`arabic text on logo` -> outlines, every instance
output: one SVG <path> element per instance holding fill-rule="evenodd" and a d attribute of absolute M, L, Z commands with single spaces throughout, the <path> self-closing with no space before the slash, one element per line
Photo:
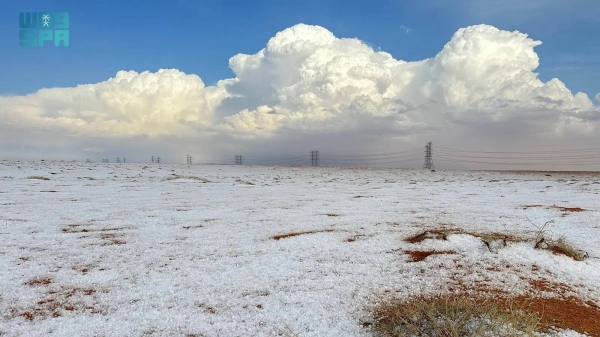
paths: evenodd
<path fill-rule="evenodd" d="M 21 12 L 19 15 L 19 38 L 20 46 L 37 47 L 41 47 L 47 45 L 53 45 L 57 47 L 62 46 L 66 47 L 69 46 L 69 16 L 68 12 L 57 12 L 53 13 L 45 12 Z"/>

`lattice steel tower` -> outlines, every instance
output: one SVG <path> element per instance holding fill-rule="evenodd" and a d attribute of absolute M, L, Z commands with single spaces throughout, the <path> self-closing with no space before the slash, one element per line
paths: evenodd
<path fill-rule="evenodd" d="M 432 144 L 430 141 L 425 147 L 425 160 L 423 168 L 433 170 L 434 168 L 434 166 L 432 156 Z"/>
<path fill-rule="evenodd" d="M 311 166 L 319 167 L 319 151 L 311 151 Z"/>

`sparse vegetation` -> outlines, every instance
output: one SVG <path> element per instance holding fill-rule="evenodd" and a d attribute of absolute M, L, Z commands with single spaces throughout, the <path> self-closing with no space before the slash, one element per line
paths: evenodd
<path fill-rule="evenodd" d="M 566 207 L 554 205 L 550 207 L 561 211 L 562 212 L 581 212 L 585 211 L 585 209 L 578 207 Z"/>
<path fill-rule="evenodd" d="M 427 297 L 422 296 L 403 301 L 399 300 L 384 301 L 375 309 L 373 329 L 377 337 L 402 337 L 407 336 L 422 337 L 437 336 L 441 337 L 490 336 L 539 336 L 539 316 L 510 306 L 503 305 L 502 301 L 497 301 L 490 299 L 452 295 L 447 296 Z"/>
<path fill-rule="evenodd" d="M 553 223 L 555 220 L 550 220 L 545 223 L 542 227 L 538 229 L 536 235 L 534 248 L 538 249 L 542 249 L 551 251 L 554 255 L 563 255 L 571 258 L 577 261 L 582 261 L 589 256 L 588 255 L 587 252 L 582 251 L 575 248 L 568 242 L 564 236 L 557 239 L 552 239 L 546 229 L 548 225 Z M 533 224 L 529 219 L 527 220 Z"/>
<path fill-rule="evenodd" d="M 277 240 L 297 236 L 309 234 L 327 232 L 331 232 L 335 231 L 330 229 L 328 230 L 306 231 L 304 232 L 295 232 L 279 235 L 272 236 L 272 239 Z"/>
<path fill-rule="evenodd" d="M 407 261 L 409 262 L 419 262 L 424 260 L 429 256 L 433 255 L 454 254 L 457 252 L 453 251 L 436 251 L 430 250 L 432 251 L 405 251 L 404 253 L 409 255 L 411 259 Z"/>
<path fill-rule="evenodd" d="M 582 261 L 589 256 L 588 254 L 575 248 L 562 237 L 556 240 L 548 240 L 543 237 L 538 241 L 536 242 L 535 247 L 537 249 L 543 249 L 551 251 L 554 255 L 563 255 L 571 258 L 577 261 Z"/>
<path fill-rule="evenodd" d="M 254 183 L 249 181 L 245 181 L 241 179 L 236 179 L 235 181 L 238 183 L 248 185 L 255 185 Z"/>
<path fill-rule="evenodd" d="M 49 178 L 42 176 L 31 176 L 27 177 L 27 179 L 31 179 L 44 180 L 50 180 Z"/>
<path fill-rule="evenodd" d="M 514 235 L 498 233 L 477 233 L 456 229 L 435 229 L 426 231 L 410 237 L 404 240 L 409 243 L 416 244 L 428 239 L 437 240 L 447 240 L 448 235 L 455 234 L 464 234 L 479 238 L 492 253 L 497 253 L 499 249 L 506 247 L 507 243 L 512 242 L 533 242 L 534 248 L 548 250 L 557 255 L 563 255 L 571 258 L 577 261 L 582 261 L 589 256 L 586 252 L 579 250 L 574 247 L 563 237 L 555 240 L 551 239 L 546 229 L 548 225 L 555 221 L 552 220 L 545 223 L 535 234 L 535 238 L 520 237 Z M 429 255 L 440 253 L 433 251 L 429 252 L 411 251 L 404 252 L 413 256 L 413 261 L 421 261 Z M 416 255 L 424 256 L 424 253 L 430 253 L 422 258 Z"/>
<path fill-rule="evenodd" d="M 169 181 L 181 179 L 187 179 L 199 181 L 203 183 L 207 183 L 211 181 L 210 180 L 203 178 L 195 176 L 174 175 L 173 175 L 163 179 L 165 181 Z"/>

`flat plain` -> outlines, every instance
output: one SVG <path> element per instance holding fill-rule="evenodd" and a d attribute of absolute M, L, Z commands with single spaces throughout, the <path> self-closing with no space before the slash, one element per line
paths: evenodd
<path fill-rule="evenodd" d="M 556 334 L 564 336 L 598 336 L 600 293 L 600 173 L 512 172 L 293 167 L 159 164 L 102 164 L 59 162 L 22 162 L 0 161 L 0 336 L 373 336 L 373 308 L 382 301 L 448 293 L 490 293 L 531 299 L 556 327 Z M 554 242 L 566 243 L 572 254 L 558 248 Z"/>

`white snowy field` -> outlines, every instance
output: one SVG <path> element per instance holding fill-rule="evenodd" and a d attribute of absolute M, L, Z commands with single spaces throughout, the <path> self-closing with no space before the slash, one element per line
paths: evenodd
<path fill-rule="evenodd" d="M 99 164 L 2 161 L 0 165 L 0 336 L 373 336 L 370 311 L 380 298 L 405 298 L 418 294 L 437 294 L 461 285 L 485 285 L 518 294 L 533 292 L 532 280 L 567 285 L 567 294 L 600 306 L 600 174 L 479 172 L 313 168 L 147 164 Z M 582 262 L 533 247 L 532 242 L 514 242 L 492 253 L 478 237 L 466 234 L 450 234 L 446 240 L 429 239 L 413 244 L 404 240 L 429 229 L 450 228 L 476 233 L 495 232 L 535 238 L 537 229 L 551 219 L 555 221 L 545 228 L 547 236 L 564 239 L 590 256 Z M 413 263 L 406 251 L 452 251 L 456 253 L 434 255 Z M 274 240 L 274 236 L 299 232 L 313 232 Z M 580 207 L 584 211 L 572 212 L 559 207 Z M 32 175 L 50 179 L 31 179 Z M 565 330 L 563 335 L 577 335 Z"/>

